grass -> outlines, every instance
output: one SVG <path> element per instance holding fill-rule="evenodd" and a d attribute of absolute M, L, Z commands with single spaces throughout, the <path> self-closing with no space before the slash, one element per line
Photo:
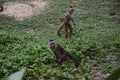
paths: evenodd
<path fill-rule="evenodd" d="M 47 78 L 51 80 L 61 80 L 65 79 L 76 80 L 87 80 L 85 79 L 93 80 L 95 72 L 101 71 L 104 73 L 110 73 L 114 70 L 120 67 L 120 59 L 119 61 L 120 53 L 120 17 L 120 10 L 119 12 L 120 5 L 117 1 L 113 0 L 98 0 L 100 1 L 92 0 L 85 0 L 79 1 L 76 3 L 77 7 L 77 9 L 75 10 L 73 18 L 74 18 L 76 25 L 75 27 L 74 25 L 74 34 L 72 38 L 65 39 L 64 36 L 60 37 L 56 37 L 56 31 L 60 25 L 61 23 L 59 20 L 60 16 L 65 13 L 69 5 L 71 5 L 72 0 L 52 0 L 49 5 L 49 8 L 42 12 L 38 15 L 27 18 L 25 20 L 21 21 L 16 21 L 14 18 L 5 16 L 4 15 L 0 15 L 0 63 L 0 79 L 6 77 L 22 68 L 26 68 L 26 74 L 25 72 L 24 80 L 41 80 Z M 49 49 L 48 44 L 49 39 L 54 39 L 63 47 L 68 51 L 74 54 L 80 59 L 81 59 L 81 63 L 80 68 L 76 69 L 73 64 L 70 60 L 68 60 L 62 64 L 63 68 L 64 69 L 60 70 L 56 67 L 52 67 L 56 65 L 57 65 L 54 60 L 54 56 L 53 52 Z M 10 0 L 0 0 L 0 2 L 7 2 Z M 12 0 L 10 1 L 14 1 L 16 0 Z M 114 12 L 114 15 L 110 15 L 113 14 Z"/>

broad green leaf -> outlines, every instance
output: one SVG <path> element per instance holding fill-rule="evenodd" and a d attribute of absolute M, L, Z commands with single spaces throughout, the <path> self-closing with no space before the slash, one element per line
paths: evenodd
<path fill-rule="evenodd" d="M 8 80 L 22 80 L 22 78 L 25 72 L 25 69 L 21 69 L 20 71 L 16 72 L 9 76 Z"/>

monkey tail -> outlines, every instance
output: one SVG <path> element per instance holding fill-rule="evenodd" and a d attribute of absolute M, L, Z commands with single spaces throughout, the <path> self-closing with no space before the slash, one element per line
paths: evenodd
<path fill-rule="evenodd" d="M 74 63 L 76 68 L 79 67 L 80 62 L 76 57 L 71 54 L 67 55 L 72 59 Z"/>

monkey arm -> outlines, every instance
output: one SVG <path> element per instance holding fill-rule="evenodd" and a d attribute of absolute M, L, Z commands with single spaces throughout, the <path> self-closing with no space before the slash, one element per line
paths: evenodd
<path fill-rule="evenodd" d="M 61 62 L 61 53 L 59 45 L 58 48 L 57 46 L 55 50 L 53 50 L 53 51 L 55 55 L 56 60 L 54 60 L 58 63 Z"/>
<path fill-rule="evenodd" d="M 71 20 L 74 26 L 75 26 L 75 24 L 73 18 L 71 16 Z"/>
<path fill-rule="evenodd" d="M 62 58 L 61 59 L 62 54 L 59 46 L 57 49 L 57 58 L 58 62 L 61 62 Z"/>
<path fill-rule="evenodd" d="M 56 63 L 58 60 L 56 59 L 58 59 L 56 51 L 54 51 L 55 56 L 56 60 L 55 59 Z"/>

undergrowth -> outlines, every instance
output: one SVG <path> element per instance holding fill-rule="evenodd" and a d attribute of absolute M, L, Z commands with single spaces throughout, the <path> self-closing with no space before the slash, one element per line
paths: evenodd
<path fill-rule="evenodd" d="M 120 15 L 120 11 L 117 9 L 120 9 L 120 3 L 116 0 L 79 0 L 75 2 L 76 6 L 77 6 L 73 16 L 76 25 L 72 28 L 74 28 L 74 33 L 72 38 L 65 39 L 64 36 L 60 37 L 56 36 L 56 31 L 62 22 L 60 22 L 61 15 L 65 14 L 67 10 L 68 6 L 72 4 L 73 0 L 52 0 L 49 5 L 49 8 L 42 12 L 38 15 L 27 18 L 22 21 L 15 21 L 15 19 L 11 17 L 8 17 L 4 15 L 0 15 L 0 70 L 0 79 L 2 79 L 19 70 L 22 68 L 26 68 L 26 72 L 24 76 L 24 80 L 40 80 L 44 79 L 57 80 L 93 80 L 95 72 L 102 71 L 104 72 L 102 73 L 110 73 L 114 70 L 120 67 Z M 59 43 L 63 47 L 68 51 L 77 56 L 77 57 L 80 61 L 80 66 L 76 69 L 73 64 L 72 61 L 68 60 L 63 63 L 63 69 L 61 70 L 57 68 L 59 67 L 53 67 L 57 65 L 54 60 L 54 56 L 53 52 L 49 49 L 48 43 L 49 39 L 53 39 Z M 0 2 L 5 3 L 3 2 L 7 2 L 10 0 L 0 0 Z M 14 1 L 16 0 L 12 0 L 10 1 Z M 64 35 L 63 32 L 62 35 Z"/>

